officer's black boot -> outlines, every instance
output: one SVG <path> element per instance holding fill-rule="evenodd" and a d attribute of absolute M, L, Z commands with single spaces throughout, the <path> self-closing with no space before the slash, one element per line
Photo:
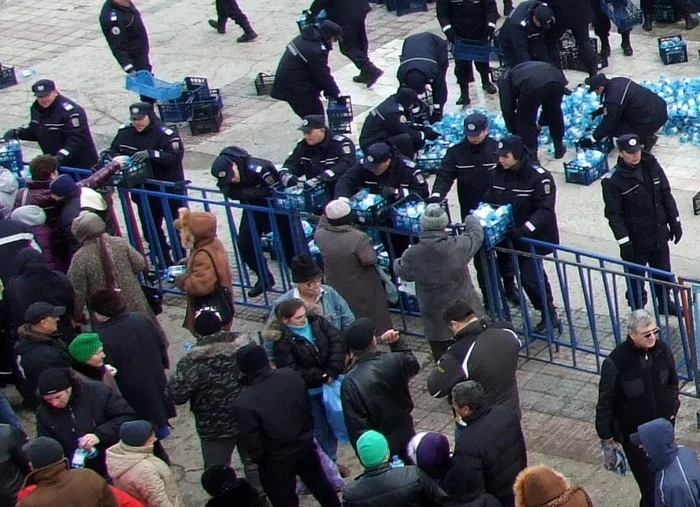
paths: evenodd
<path fill-rule="evenodd" d="M 554 153 L 554 157 L 555 159 L 559 159 L 563 158 L 567 151 L 567 150 L 563 143 L 559 142 L 561 143 L 555 144 Z"/>
<path fill-rule="evenodd" d="M 621 47 L 623 51 L 624 56 L 629 57 L 633 55 L 633 50 L 631 44 L 630 35 L 631 31 L 630 30 L 620 33 L 622 40 Z"/>
<path fill-rule="evenodd" d="M 611 53 L 611 49 L 609 41 L 609 37 L 605 36 L 607 37 L 599 37 L 600 39 L 601 44 L 600 55 L 605 58 L 609 57 Z"/>
<path fill-rule="evenodd" d="M 367 69 L 366 70 L 366 78 L 364 82 L 367 88 L 371 88 L 384 73 L 381 69 L 377 68 L 372 62 L 368 62 L 368 63 L 363 70 Z"/>
<path fill-rule="evenodd" d="M 554 306 L 549 307 L 549 318 L 551 323 L 552 329 L 555 334 L 561 334 L 563 326 Z M 547 332 L 547 325 L 544 311 L 542 314 L 540 322 L 536 325 L 533 331 L 538 334 L 543 334 Z"/>
<path fill-rule="evenodd" d="M 658 136 L 654 134 L 653 135 L 646 137 L 643 141 L 643 146 L 645 151 L 650 152 L 651 152 L 658 140 Z"/>
<path fill-rule="evenodd" d="M 485 92 L 490 95 L 493 95 L 497 93 L 497 88 L 492 84 L 488 75 L 489 74 L 486 74 L 481 76 L 482 82 L 482 87 Z"/>
<path fill-rule="evenodd" d="M 460 83 L 460 88 L 461 92 L 460 96 L 456 102 L 456 105 L 466 106 L 471 103 L 469 93 L 469 87 L 468 83 Z"/>
<path fill-rule="evenodd" d="M 367 81 L 367 74 L 366 70 L 367 68 L 366 66 L 361 69 L 360 68 L 360 73 L 352 78 L 353 82 L 358 83 L 366 83 Z"/>
<path fill-rule="evenodd" d="M 698 26 L 700 22 L 695 14 L 690 13 L 685 16 L 684 16 L 686 23 L 686 30 L 691 30 Z"/>
<path fill-rule="evenodd" d="M 215 29 L 221 34 L 225 34 L 226 32 L 225 23 L 223 24 L 215 20 L 209 19 L 208 22 L 209 26 L 210 26 Z"/>
<path fill-rule="evenodd" d="M 652 17 L 651 13 L 647 14 L 645 12 L 644 17 L 644 21 L 642 27 L 644 31 L 651 31 L 652 29 Z"/>
<path fill-rule="evenodd" d="M 265 281 L 263 285 L 263 279 L 259 277 L 255 284 L 248 292 L 248 297 L 253 298 L 257 297 L 261 295 L 265 289 L 270 289 L 276 285 L 274 278 L 271 273 L 268 276 L 268 280 Z"/>
<path fill-rule="evenodd" d="M 253 30 L 251 26 L 249 25 L 242 26 L 244 33 L 237 38 L 237 42 L 242 43 L 250 42 L 254 40 L 258 37 L 257 33 Z"/>

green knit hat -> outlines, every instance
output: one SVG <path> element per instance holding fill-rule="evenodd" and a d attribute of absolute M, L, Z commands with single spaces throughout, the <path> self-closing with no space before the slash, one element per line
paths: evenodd
<path fill-rule="evenodd" d="M 357 452 L 360 460 L 364 467 L 369 468 L 377 466 L 386 461 L 389 456 L 389 447 L 386 438 L 381 434 L 373 430 L 368 430 L 360 436 L 357 442 Z"/>
<path fill-rule="evenodd" d="M 101 349 L 104 347 L 97 333 L 81 333 L 69 344 L 69 353 L 78 362 L 83 363 L 88 360 Z"/>

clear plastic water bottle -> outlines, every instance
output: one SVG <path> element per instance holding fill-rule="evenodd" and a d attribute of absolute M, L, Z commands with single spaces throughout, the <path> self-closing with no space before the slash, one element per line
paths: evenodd
<path fill-rule="evenodd" d="M 397 455 L 393 455 L 395 456 L 392 456 L 390 464 L 392 468 L 402 467 L 406 466 L 405 465 L 404 461 L 400 459 Z"/>
<path fill-rule="evenodd" d="M 71 460 L 71 468 L 77 469 L 81 469 L 85 467 L 86 460 L 91 459 L 97 456 L 98 452 L 96 448 L 93 448 L 89 450 L 84 448 L 78 447 L 74 452 L 73 456 Z"/>

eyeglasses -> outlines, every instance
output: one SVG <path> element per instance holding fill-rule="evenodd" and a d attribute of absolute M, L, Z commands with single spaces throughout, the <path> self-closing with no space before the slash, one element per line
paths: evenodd
<path fill-rule="evenodd" d="M 653 330 L 645 333 L 642 336 L 646 339 L 648 339 L 652 337 L 653 336 L 659 336 L 660 334 L 660 330 L 661 329 L 657 328 Z"/>

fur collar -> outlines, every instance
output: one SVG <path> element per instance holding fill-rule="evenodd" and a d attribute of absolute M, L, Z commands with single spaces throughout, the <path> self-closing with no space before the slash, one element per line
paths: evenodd
<path fill-rule="evenodd" d="M 261 332 L 262 337 L 266 340 L 273 342 L 280 340 L 284 333 L 282 322 L 278 319 L 273 310 L 272 314 L 264 326 Z M 306 303 L 304 303 L 307 311 L 307 317 L 312 325 L 316 317 L 320 315 L 315 305 L 313 307 Z"/>

